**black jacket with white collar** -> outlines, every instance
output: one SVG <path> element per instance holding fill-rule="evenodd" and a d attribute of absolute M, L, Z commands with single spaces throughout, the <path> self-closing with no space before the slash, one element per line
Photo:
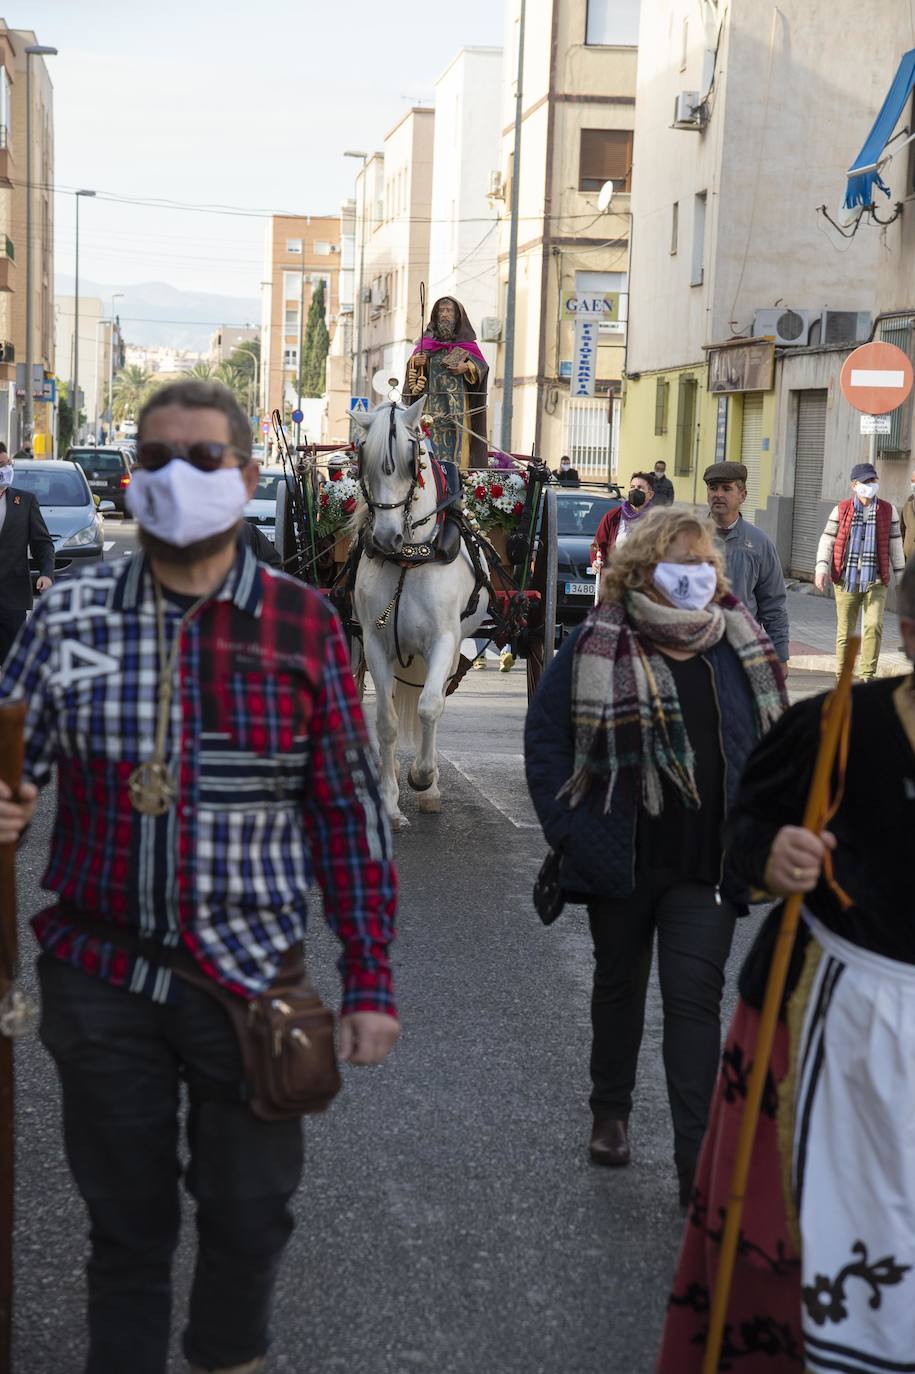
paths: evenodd
<path fill-rule="evenodd" d="M 7 488 L 1 502 L 5 508 L 5 517 L 0 532 L 0 610 L 27 610 L 32 607 L 33 597 L 29 563 L 29 552 L 38 565 L 40 576 L 54 577 L 54 545 L 46 526 L 36 497 L 30 492 L 18 490 L 13 486 Z"/>

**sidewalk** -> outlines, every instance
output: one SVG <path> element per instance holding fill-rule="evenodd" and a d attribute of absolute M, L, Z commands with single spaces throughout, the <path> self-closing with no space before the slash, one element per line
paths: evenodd
<path fill-rule="evenodd" d="M 790 672 L 810 671 L 834 674 L 836 670 L 835 657 L 835 604 L 831 597 L 818 594 L 807 584 L 803 584 L 804 590 L 799 586 L 789 587 L 787 600 L 790 631 Z M 878 676 L 897 676 L 911 671 L 911 665 L 902 651 L 898 617 L 895 613 L 887 612 L 884 621 L 884 632 L 877 672 Z"/>

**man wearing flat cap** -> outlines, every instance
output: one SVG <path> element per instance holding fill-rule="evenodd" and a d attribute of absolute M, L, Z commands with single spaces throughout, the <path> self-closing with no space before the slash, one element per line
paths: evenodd
<path fill-rule="evenodd" d="M 855 632 L 859 614 L 863 616 L 862 648 L 859 663 L 859 675 L 863 681 L 875 678 L 882 638 L 885 607 L 888 589 L 901 575 L 906 565 L 898 513 L 891 503 L 878 497 L 879 481 L 877 470 L 868 462 L 853 466 L 850 474 L 852 494 L 833 508 L 818 546 L 815 577 L 817 590 L 824 593 L 828 578 L 833 582 L 837 618 L 836 655 L 837 675 L 841 666 L 848 637 Z"/>
<path fill-rule="evenodd" d="M 774 544 L 765 532 L 744 519 L 740 510 L 746 498 L 747 469 L 742 463 L 726 461 L 713 464 L 703 474 L 707 489 L 711 519 L 715 527 L 717 539 L 725 556 L 727 574 L 734 593 L 747 607 L 769 637 L 783 665 L 787 665 L 789 654 L 789 630 L 784 577 Z"/>

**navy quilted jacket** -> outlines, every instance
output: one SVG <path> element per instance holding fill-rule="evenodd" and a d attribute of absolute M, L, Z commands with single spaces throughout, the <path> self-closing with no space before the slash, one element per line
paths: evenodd
<path fill-rule="evenodd" d="M 567 893 L 625 898 L 633 893 L 635 882 L 636 835 L 639 801 L 635 778 L 628 769 L 617 785 L 610 814 L 603 812 L 604 788 L 594 788 L 581 804 L 574 809 L 556 795 L 572 773 L 574 764 L 574 734 L 572 722 L 572 666 L 579 627 L 566 638 L 543 677 L 529 710 L 525 730 L 525 759 L 528 788 L 549 845 L 562 851 L 561 881 Z M 728 810 L 733 805 L 744 764 L 758 739 L 758 725 L 750 685 L 733 649 L 723 640 L 705 655 L 713 670 L 720 713 L 726 765 L 726 793 Z M 726 868 L 722 886 L 725 895 L 736 902 L 746 901 L 748 891 Z"/>

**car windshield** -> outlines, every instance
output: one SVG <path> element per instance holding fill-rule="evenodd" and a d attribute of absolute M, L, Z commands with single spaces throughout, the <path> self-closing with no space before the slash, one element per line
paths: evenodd
<path fill-rule="evenodd" d="M 252 499 L 259 500 L 275 500 L 277 487 L 280 478 L 280 474 L 264 474 L 259 479 L 257 488 Z"/>
<path fill-rule="evenodd" d="M 590 536 L 596 534 L 601 518 L 614 503 L 607 497 L 582 495 L 571 497 L 562 497 L 558 502 L 558 517 L 557 528 L 559 536 Z"/>
<path fill-rule="evenodd" d="M 16 468 L 14 472 L 13 487 L 33 493 L 37 497 L 40 507 L 57 506 L 76 507 L 89 505 L 91 499 L 88 494 L 83 480 L 73 471 L 57 471 L 53 472 L 40 469 L 26 469 Z"/>
<path fill-rule="evenodd" d="M 124 457 L 119 453 L 86 451 L 82 452 L 71 451 L 69 456 L 71 461 L 77 462 L 87 473 L 102 475 L 122 473 L 124 468 Z"/>

